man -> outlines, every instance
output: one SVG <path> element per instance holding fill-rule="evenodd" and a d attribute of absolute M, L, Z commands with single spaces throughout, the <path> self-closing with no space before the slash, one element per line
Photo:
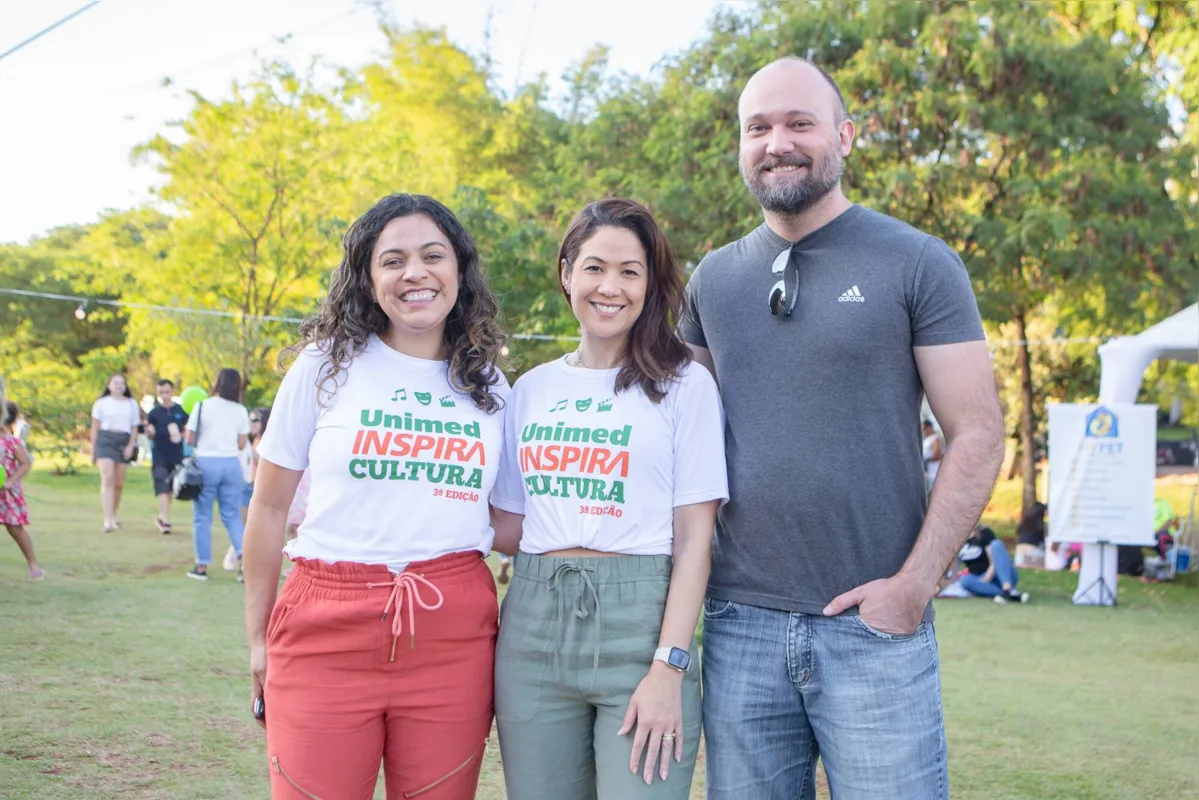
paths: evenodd
<path fill-rule="evenodd" d="M 157 403 L 148 415 L 146 432 L 152 441 L 152 476 L 158 503 L 157 525 L 162 534 L 171 534 L 170 509 L 172 494 L 172 478 L 175 470 L 183 461 L 183 434 L 189 415 L 173 400 L 174 384 L 170 379 L 160 379 L 156 386 Z"/>
<path fill-rule="evenodd" d="M 970 283 L 961 261 L 944 243 L 899 221 L 848 202 L 839 184 L 856 132 L 835 82 L 815 66 L 796 58 L 762 68 L 747 84 L 740 99 L 740 167 L 745 183 L 764 210 L 765 225 L 707 256 L 691 278 L 682 332 L 698 360 L 712 370 L 721 387 L 725 410 L 731 500 L 720 512 L 705 610 L 703 675 L 709 799 L 814 798 L 814 768 L 821 757 L 833 797 L 843 800 L 948 798 L 945 743 L 931 601 L 939 579 L 981 514 L 1000 466 L 1003 430 L 989 357 Z M 918 426 L 922 389 L 949 442 L 928 511 Z"/>

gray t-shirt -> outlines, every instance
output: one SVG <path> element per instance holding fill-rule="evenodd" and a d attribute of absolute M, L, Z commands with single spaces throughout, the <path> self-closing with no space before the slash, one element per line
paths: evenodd
<path fill-rule="evenodd" d="M 973 291 L 961 260 L 944 242 L 890 217 L 855 205 L 794 245 L 800 275 L 798 300 L 791 317 L 771 316 L 767 298 L 778 277 L 770 272 L 774 259 L 791 244 L 763 224 L 747 236 L 707 255 L 690 279 L 681 331 L 686 342 L 711 350 L 727 418 L 726 437 L 730 500 L 719 512 L 708 593 L 712 598 L 817 615 L 832 598 L 862 583 L 896 574 L 912 549 L 926 511 L 919 411 L 923 392 L 912 348 L 984 339 Z M 794 269 L 786 273 L 788 301 L 794 289 Z"/>

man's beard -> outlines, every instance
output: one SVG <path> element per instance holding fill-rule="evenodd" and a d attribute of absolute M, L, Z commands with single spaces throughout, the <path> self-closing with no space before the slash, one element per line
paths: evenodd
<path fill-rule="evenodd" d="M 806 211 L 840 184 L 844 169 L 843 160 L 834 148 L 830 148 L 827 154 L 814 164 L 811 160 L 797 155 L 766 159 L 748 172 L 742 162 L 740 170 L 744 183 L 764 210 L 786 216 L 796 216 Z M 810 173 L 807 177 L 796 180 L 776 180 L 769 184 L 765 180 L 766 170 L 787 165 L 799 167 L 810 167 Z"/>

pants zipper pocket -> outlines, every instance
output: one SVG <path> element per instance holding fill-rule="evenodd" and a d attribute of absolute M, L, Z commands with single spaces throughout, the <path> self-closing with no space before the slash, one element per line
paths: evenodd
<path fill-rule="evenodd" d="M 293 778 L 282 768 L 279 762 L 278 756 L 272 756 L 271 761 L 274 769 L 276 773 L 281 774 L 294 789 L 299 792 L 305 797 L 311 800 L 322 800 L 318 796 L 309 792 L 297 784 Z"/>
<path fill-rule="evenodd" d="M 484 741 L 482 746 L 477 750 L 465 761 L 446 774 L 434 781 L 414 791 L 404 793 L 404 798 L 413 798 L 432 790 L 462 771 L 483 755 L 489 742 L 489 737 Z"/>

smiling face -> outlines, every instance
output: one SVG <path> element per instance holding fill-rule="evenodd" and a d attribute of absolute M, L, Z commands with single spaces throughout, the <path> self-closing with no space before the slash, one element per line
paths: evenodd
<path fill-rule="evenodd" d="M 563 285 L 570 297 L 571 307 L 585 334 L 600 339 L 625 339 L 642 312 L 648 284 L 648 256 L 638 237 L 629 229 L 606 226 L 599 228 L 582 244 L 575 262 L 563 271 Z"/>
<path fill-rule="evenodd" d="M 446 320 L 456 303 L 459 289 L 459 270 L 456 255 L 447 237 L 428 215 L 414 214 L 393 219 L 384 227 L 373 248 L 371 258 L 371 280 L 374 297 L 388 319 L 390 328 L 401 337 L 443 337 Z"/>
<path fill-rule="evenodd" d="M 783 60 L 764 68 L 751 78 L 741 96 L 740 105 L 741 124 L 739 166 L 744 182 L 764 210 L 786 216 L 797 216 L 839 187 L 844 168 L 843 159 L 850 153 L 854 132 L 853 123 L 843 117 L 841 102 L 832 85 L 813 65 Z"/>
<path fill-rule="evenodd" d="M 109 380 L 106 386 L 110 394 L 115 397 L 122 397 L 126 395 L 127 389 L 126 379 L 120 375 L 113 375 Z"/>

